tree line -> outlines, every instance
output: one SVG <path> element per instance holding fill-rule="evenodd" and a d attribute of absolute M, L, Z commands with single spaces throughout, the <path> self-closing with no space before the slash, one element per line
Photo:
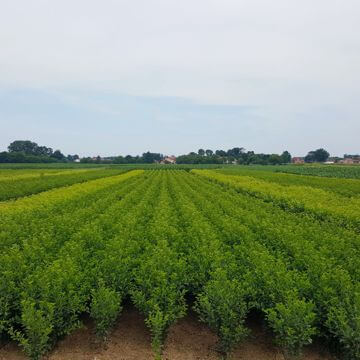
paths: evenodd
<path fill-rule="evenodd" d="M 291 163 L 291 155 L 288 151 L 284 151 L 281 155 L 277 154 L 265 154 L 261 153 L 257 154 L 253 151 L 245 151 L 245 149 L 241 147 L 236 147 L 226 151 L 224 150 L 218 150 L 214 151 L 209 149 L 205 150 L 200 148 L 197 153 L 191 152 L 187 155 L 182 155 L 177 158 L 177 163 L 182 164 L 241 164 L 245 165 L 252 164 L 273 165 Z"/>
<path fill-rule="evenodd" d="M 36 143 L 28 140 L 17 140 L 8 145 L 8 151 L 0 152 L 0 163 L 41 163 L 64 162 L 71 162 L 79 159 L 79 155 L 69 155 L 65 156 L 60 150 L 55 150 L 55 152 L 52 148 L 45 146 L 40 146 Z"/>
<path fill-rule="evenodd" d="M 70 162 L 79 161 L 83 163 L 116 164 L 154 163 L 160 162 L 165 158 L 163 154 L 148 151 L 136 156 L 129 155 L 123 156 L 99 157 L 85 157 L 81 158 L 77 155 L 70 154 L 66 156 L 59 150 L 55 150 L 46 146 L 41 146 L 36 143 L 29 140 L 17 140 L 8 145 L 8 151 L 0 152 L 0 163 L 39 163 L 62 162 Z M 197 152 L 191 152 L 177 157 L 176 162 L 179 164 L 238 164 L 247 165 L 251 164 L 266 165 L 277 165 L 291 163 L 292 158 L 289 152 L 285 151 L 281 154 L 272 154 L 256 153 L 253 151 L 247 151 L 242 147 L 236 147 L 226 150 L 218 150 L 204 149 L 200 148 Z M 314 151 L 310 151 L 304 158 L 304 162 L 325 162 L 329 157 L 329 153 L 324 149 L 321 148 Z"/>

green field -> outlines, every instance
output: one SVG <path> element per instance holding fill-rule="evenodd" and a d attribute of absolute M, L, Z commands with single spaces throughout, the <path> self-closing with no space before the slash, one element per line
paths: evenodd
<path fill-rule="evenodd" d="M 332 345 L 332 350 L 342 359 L 360 359 L 360 182 L 359 168 L 339 166 L 281 166 L 275 167 L 142 165 L 89 167 L 81 165 L 75 169 L 47 165 L 30 168 L 17 164 L 0 170 L 0 335 L 5 341 L 16 340 L 30 359 L 37 359 L 54 347 L 57 341 L 80 326 L 84 313 L 94 320 L 98 339 L 106 339 L 125 302 L 130 301 L 145 317 L 146 324 L 151 331 L 154 356 L 160 359 L 168 328 L 186 314 L 191 307 L 202 321 L 220 337 L 218 347 L 222 354 L 230 353 L 234 346 L 250 336 L 247 320 L 252 313 L 260 314 L 278 346 L 289 356 L 299 356 L 303 348 L 317 339 Z"/>
<path fill-rule="evenodd" d="M 304 165 L 266 165 L 236 166 L 234 168 L 241 168 L 251 170 L 258 170 L 274 172 L 287 173 L 301 175 L 308 175 L 320 177 L 332 177 L 341 178 L 356 179 L 360 179 L 360 165 L 339 165 L 331 164 L 333 165 L 315 164 L 306 164 Z"/>
<path fill-rule="evenodd" d="M 15 170 L 19 171 L 20 170 L 25 171 L 47 169 L 47 170 L 51 169 L 57 171 L 60 169 L 76 169 L 99 168 L 111 168 L 134 169 L 181 169 L 204 168 L 221 168 L 228 167 L 231 165 L 207 164 L 145 164 L 141 163 L 137 164 L 99 164 L 91 163 L 93 164 L 81 163 L 68 163 L 23 163 L 25 164 L 17 163 L 0 163 L 0 172 Z"/>

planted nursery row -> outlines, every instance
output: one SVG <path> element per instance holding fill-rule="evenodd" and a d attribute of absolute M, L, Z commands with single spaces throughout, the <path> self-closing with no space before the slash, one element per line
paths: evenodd
<path fill-rule="evenodd" d="M 0 204 L 0 334 L 17 341 L 31 359 L 39 359 L 52 348 L 58 339 L 80 326 L 82 314 L 87 313 L 94 319 L 96 333 L 100 339 L 106 340 L 125 300 L 129 299 L 144 315 L 152 336 L 153 355 L 160 359 L 168 328 L 186 314 L 188 307 L 192 306 L 201 321 L 207 324 L 219 337 L 218 350 L 226 355 L 251 332 L 245 325 L 247 316 L 253 311 L 261 313 L 267 325 L 275 335 L 275 341 L 290 356 L 300 356 L 303 347 L 311 343 L 316 336 L 322 336 L 337 344 L 342 355 L 352 359 L 360 359 L 360 237 L 352 228 L 339 228 L 336 223 L 322 221 L 305 212 L 299 216 L 291 207 L 279 206 L 276 191 L 247 179 L 239 183 L 237 177 L 204 170 L 183 171 L 135 170 L 121 174 L 44 192 L 40 194 Z M 255 188 L 238 191 L 244 183 Z M 263 193 L 270 192 L 265 203 Z"/>

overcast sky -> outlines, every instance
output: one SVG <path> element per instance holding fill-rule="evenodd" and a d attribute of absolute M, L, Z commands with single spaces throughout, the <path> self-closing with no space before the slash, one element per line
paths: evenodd
<path fill-rule="evenodd" d="M 360 0 L 85 0 L 0 0 L 0 152 L 14 139 L 29 139 L 71 154 L 92 155 L 138 154 L 148 150 L 170 154 L 186 153 L 200 148 L 225 149 L 237 146 L 258 152 L 277 153 L 287 149 L 294 155 L 303 155 L 314 148 L 325 147 L 333 155 L 360 153 Z"/>

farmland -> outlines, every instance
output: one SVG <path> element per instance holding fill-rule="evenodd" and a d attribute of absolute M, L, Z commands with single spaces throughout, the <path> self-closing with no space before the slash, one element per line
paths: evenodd
<path fill-rule="evenodd" d="M 3 343 L 16 342 L 28 358 L 35 360 L 50 352 L 59 341 L 73 334 L 81 327 L 85 316 L 89 320 L 99 342 L 107 343 L 130 307 L 142 316 L 150 335 L 152 358 L 165 358 L 166 346 L 174 327 L 190 314 L 214 335 L 219 360 L 221 356 L 241 354 L 241 346 L 251 339 L 251 318 L 258 317 L 274 343 L 289 358 L 301 356 L 314 341 L 323 343 L 340 359 L 360 359 L 360 183 L 354 167 L 254 167 L 236 166 L 204 168 L 204 166 L 131 166 L 55 168 L 52 164 L 46 168 L 0 168 L 0 335 Z"/>
<path fill-rule="evenodd" d="M 253 170 L 257 170 L 273 172 L 285 173 L 301 175 L 308 175 L 312 176 L 321 177 L 356 179 L 360 179 L 360 166 L 356 165 L 334 165 L 312 164 L 307 164 L 305 165 L 295 165 L 262 166 L 256 165 L 245 167 L 247 166 L 241 167 L 242 169 Z"/>

